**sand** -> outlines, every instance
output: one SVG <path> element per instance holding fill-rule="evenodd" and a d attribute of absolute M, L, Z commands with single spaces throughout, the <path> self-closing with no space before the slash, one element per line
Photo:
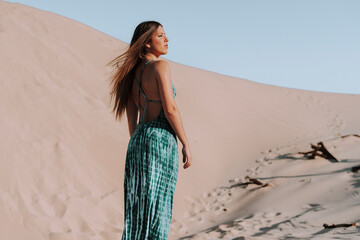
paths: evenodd
<path fill-rule="evenodd" d="M 172 79 L 177 91 L 177 101 L 193 154 L 193 165 L 185 170 L 180 166 L 174 200 L 173 217 L 168 239 L 360 239 L 360 228 L 356 226 L 346 228 L 324 229 L 323 224 L 360 223 L 360 173 L 352 173 L 350 168 L 360 164 L 360 137 L 343 135 L 360 133 L 360 95 L 317 92 L 261 84 L 246 79 L 230 77 L 169 61 L 172 73 Z M 104 65 L 124 50 L 127 44 L 90 27 L 59 15 L 19 4 L 0 1 L 0 82 L 0 133 L 0 239 L 16 240 L 105 239 L 120 239 L 123 227 L 123 183 L 126 147 L 129 140 L 126 117 L 120 122 L 115 120 L 109 100 L 109 78 L 112 70 Z M 335 163 L 320 157 L 310 160 L 297 153 L 311 150 L 310 143 L 316 144 L 320 140 L 339 161 Z M 269 184 L 269 186 L 245 185 L 247 175 Z"/>

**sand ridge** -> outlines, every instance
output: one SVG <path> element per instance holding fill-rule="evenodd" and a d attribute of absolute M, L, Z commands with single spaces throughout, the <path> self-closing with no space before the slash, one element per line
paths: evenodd
<path fill-rule="evenodd" d="M 193 166 L 187 170 L 180 168 L 174 200 L 173 216 L 169 239 L 326 239 L 331 235 L 345 239 L 357 236 L 359 227 L 323 231 L 324 220 L 330 224 L 345 221 L 358 222 L 359 174 L 347 171 L 353 166 L 360 164 L 359 139 L 355 137 L 341 138 L 342 135 L 360 133 L 360 112 L 355 111 L 360 103 L 360 95 L 313 92 L 261 84 L 245 79 L 230 77 L 168 61 L 177 93 L 177 101 L 192 148 L 194 160 Z M 128 46 L 127 44 L 85 25 L 59 15 L 19 4 L 0 1 L 0 70 L 2 74 L 0 93 L 0 131 L 2 135 L 0 147 L 0 239 L 119 239 L 123 226 L 123 184 L 125 153 L 129 137 L 125 115 L 122 122 L 116 122 L 109 106 L 109 94 L 108 79 L 112 70 L 104 65 Z M 295 152 L 309 150 L 309 143 L 323 141 L 340 160 L 338 164 L 323 159 L 305 160 Z M 246 186 L 233 186 L 244 182 L 247 175 L 270 183 L 270 187 Z"/>

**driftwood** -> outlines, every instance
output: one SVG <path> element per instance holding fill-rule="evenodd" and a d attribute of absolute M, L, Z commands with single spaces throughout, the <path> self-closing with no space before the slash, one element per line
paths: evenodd
<path fill-rule="evenodd" d="M 324 158 L 330 160 L 337 162 L 339 161 L 327 150 L 327 149 L 323 143 L 324 142 L 318 142 L 317 145 L 315 145 L 311 144 L 312 151 L 304 152 L 299 152 L 299 154 L 303 154 L 309 159 L 314 159 L 316 155 Z"/>
<path fill-rule="evenodd" d="M 323 226 L 325 228 L 334 228 L 343 227 L 347 227 L 356 226 L 356 223 L 346 224 L 335 224 L 329 225 L 324 223 Z"/>
<path fill-rule="evenodd" d="M 360 165 L 358 166 L 356 166 L 352 167 L 352 172 L 356 172 L 360 170 Z"/>

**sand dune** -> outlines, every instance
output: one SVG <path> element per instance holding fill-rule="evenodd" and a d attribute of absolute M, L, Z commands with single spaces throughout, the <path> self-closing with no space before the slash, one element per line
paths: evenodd
<path fill-rule="evenodd" d="M 360 134 L 360 112 L 356 110 L 360 102 L 360 95 L 316 92 L 266 85 L 239 78 L 230 77 L 182 65 L 169 61 L 172 72 L 172 78 L 177 91 L 177 101 L 193 152 L 194 162 L 188 171 L 180 168 L 174 201 L 173 219 L 169 239 L 327 239 L 334 237 L 344 239 L 355 239 L 360 233 L 359 227 L 323 230 L 322 223 L 359 222 L 359 201 L 360 173 L 351 173 L 351 166 L 360 165 L 360 138 L 353 136 L 342 138 L 346 134 Z M 129 137 L 126 120 L 116 122 L 109 106 L 109 94 L 108 79 L 112 70 L 104 65 L 128 46 L 127 44 L 85 25 L 64 17 L 27 6 L 0 1 L 0 69 L 1 73 L 0 106 L 1 157 L 0 166 L 0 239 L 52 239 L 119 239 L 123 226 L 123 184 L 125 153 Z M 336 164 L 319 157 L 309 161 L 296 152 L 311 150 L 309 144 L 322 141 L 339 160 Z M 254 177 L 271 185 L 266 187 L 243 185 L 246 176 Z"/>

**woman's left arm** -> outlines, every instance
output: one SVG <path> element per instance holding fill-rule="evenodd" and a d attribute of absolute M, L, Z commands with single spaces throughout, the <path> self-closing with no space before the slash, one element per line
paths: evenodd
<path fill-rule="evenodd" d="M 128 121 L 128 125 L 130 137 L 131 137 L 135 130 L 137 125 L 138 114 L 138 110 L 136 105 L 132 99 L 130 98 L 128 101 L 126 108 L 126 112 Z"/>

